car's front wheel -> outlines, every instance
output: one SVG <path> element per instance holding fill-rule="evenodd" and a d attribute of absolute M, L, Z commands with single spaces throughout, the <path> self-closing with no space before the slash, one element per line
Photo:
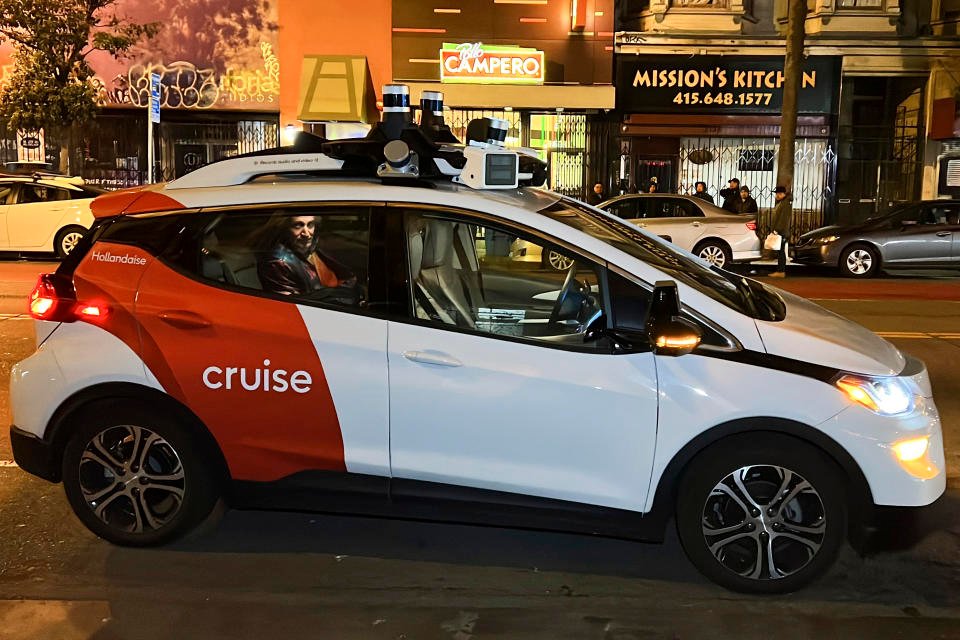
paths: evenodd
<path fill-rule="evenodd" d="M 93 533 L 115 544 L 131 546 L 149 546 L 162 544 L 182 536 L 200 523 L 211 511 L 220 495 L 214 460 L 204 456 L 206 449 L 196 436 L 196 432 L 159 408 L 148 409 L 137 403 L 126 400 L 99 404 L 80 414 L 74 423 L 78 428 L 66 444 L 63 459 L 63 483 L 68 500 L 77 516 Z"/>
<path fill-rule="evenodd" d="M 60 230 L 55 237 L 54 248 L 58 258 L 63 259 L 73 251 L 82 238 L 86 231 L 86 228 L 76 225 L 71 225 Z"/>
<path fill-rule="evenodd" d="M 769 594 L 789 592 L 801 588 L 823 573 L 833 562 L 846 537 L 846 503 L 842 475 L 833 462 L 812 446 L 790 437 L 770 435 L 732 438 L 709 449 L 696 458 L 682 480 L 677 500 L 677 526 L 683 546 L 689 558 L 704 575 L 721 586 L 737 591 Z"/>
<path fill-rule="evenodd" d="M 855 244 L 845 249 L 842 253 L 839 262 L 840 271 L 845 276 L 855 278 L 869 278 L 875 276 L 880 270 L 880 257 L 876 250 L 869 246 L 862 244 Z"/>

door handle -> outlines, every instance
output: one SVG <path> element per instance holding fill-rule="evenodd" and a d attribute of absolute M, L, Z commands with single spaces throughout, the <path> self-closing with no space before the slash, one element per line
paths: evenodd
<path fill-rule="evenodd" d="M 696 221 L 691 223 L 693 227 L 700 227 L 701 225 L 701 223 Z"/>
<path fill-rule="evenodd" d="M 948 231 L 940 231 L 942 232 L 937 232 L 936 235 L 938 237 L 944 237 L 952 235 L 952 232 Z"/>
<path fill-rule="evenodd" d="M 460 367 L 463 363 L 457 359 L 446 354 L 434 351 L 403 351 L 402 356 L 406 359 L 415 362 L 450 367 Z"/>
<path fill-rule="evenodd" d="M 211 321 L 199 314 L 190 311 L 182 310 L 167 310 L 159 313 L 158 316 L 160 320 L 172 326 L 182 329 L 199 329 L 208 328 L 212 325 Z"/>

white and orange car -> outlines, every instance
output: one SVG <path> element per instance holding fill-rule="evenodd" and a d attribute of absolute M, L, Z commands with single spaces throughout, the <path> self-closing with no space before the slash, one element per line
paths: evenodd
<path fill-rule="evenodd" d="M 93 205 L 97 224 L 56 272 L 42 276 L 30 300 L 40 346 L 12 372 L 13 450 L 23 470 L 62 483 L 77 517 L 98 536 L 122 545 L 158 545 L 184 535 L 206 517 L 221 496 L 236 506 L 295 507 L 587 532 L 656 542 L 674 517 L 687 555 L 705 575 L 729 589 L 779 593 L 803 586 L 830 567 L 852 524 L 861 525 L 876 506 L 928 506 L 946 489 L 940 424 L 925 366 L 879 337 L 797 296 L 718 270 L 612 215 L 522 182 L 537 180 L 514 153 L 492 146 L 454 150 L 435 164 L 412 134 L 376 147 L 375 162 L 364 164 L 360 143 L 328 143 L 224 160 L 168 184 L 101 196 Z M 509 258 L 479 260 L 480 227 L 569 257 L 565 274 L 530 268 Z"/>
<path fill-rule="evenodd" d="M 54 253 L 61 259 L 73 250 L 83 235 L 93 225 L 94 219 L 89 206 L 94 198 L 105 192 L 100 189 L 86 185 L 81 177 L 70 178 L 48 173 L 37 173 L 29 176 L 17 175 L 0 175 L 0 252 L 36 253 Z"/>

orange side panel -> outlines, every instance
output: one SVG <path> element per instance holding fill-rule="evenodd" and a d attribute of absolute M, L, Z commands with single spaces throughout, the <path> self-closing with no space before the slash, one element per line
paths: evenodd
<path fill-rule="evenodd" d="M 192 410 L 211 432 L 221 448 L 234 480 L 271 481 L 305 470 L 346 471 L 342 436 L 339 421 L 322 365 L 299 310 L 294 304 L 231 292 L 200 283 L 179 274 L 136 247 L 98 242 L 75 272 L 74 281 L 79 301 L 105 302 L 111 307 L 108 317 L 89 320 L 116 336 L 138 354 L 166 392 Z M 305 372 L 311 380 L 308 392 L 297 393 L 290 383 L 294 372 Z M 274 389 L 276 371 L 288 382 L 283 392 Z M 216 388 L 204 383 L 204 372 L 211 366 L 221 370 L 207 378 Z M 231 389 L 226 389 L 227 368 L 233 369 Z M 247 390 L 242 383 L 252 387 L 254 378 L 260 381 L 254 390 Z M 264 371 L 268 369 L 270 384 L 265 384 Z"/>

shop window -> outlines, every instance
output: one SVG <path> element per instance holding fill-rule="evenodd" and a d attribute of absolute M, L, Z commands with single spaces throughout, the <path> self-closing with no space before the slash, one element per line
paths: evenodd
<path fill-rule="evenodd" d="M 863 8 L 872 9 L 883 9 L 883 0 L 839 0 L 839 7 L 842 9 L 865 9 Z"/>
<path fill-rule="evenodd" d="M 369 208 L 335 208 L 314 210 L 303 209 L 279 210 L 254 214 L 228 214 L 221 217 L 202 233 L 198 268 L 202 278 L 218 283 L 273 295 L 288 296 L 301 302 L 311 302 L 340 307 L 360 307 L 366 298 L 369 237 Z"/>
<path fill-rule="evenodd" d="M 739 171 L 773 171 L 774 167 L 774 151 L 770 150 L 752 149 L 745 149 L 740 151 L 738 166 Z"/>

